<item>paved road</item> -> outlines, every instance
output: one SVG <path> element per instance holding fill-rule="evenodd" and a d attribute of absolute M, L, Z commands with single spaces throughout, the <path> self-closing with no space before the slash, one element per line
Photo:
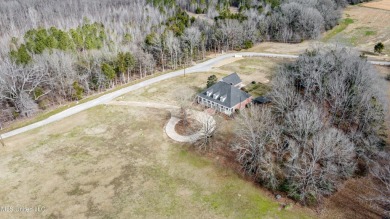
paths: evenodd
<path fill-rule="evenodd" d="M 21 128 L 3 134 L 0 136 L 4 139 L 27 131 L 46 125 L 70 116 L 101 104 L 107 103 L 112 100 L 129 92 L 145 87 L 164 80 L 183 75 L 185 71 L 181 70 L 171 72 L 163 75 L 152 78 L 144 81 L 104 95 L 100 97 L 95 99 L 78 105 L 70 108 L 48 118 L 43 120 Z M 186 74 L 192 74 L 192 73 L 209 71 L 214 65 L 223 60 L 237 56 L 252 57 L 259 57 L 282 58 L 296 59 L 295 58 L 299 57 L 295 55 L 277 54 L 265 53 L 243 52 L 240 53 L 222 55 L 191 67 L 186 69 Z M 390 62 L 372 62 L 373 64 L 382 65 L 389 65 L 390 67 Z"/>

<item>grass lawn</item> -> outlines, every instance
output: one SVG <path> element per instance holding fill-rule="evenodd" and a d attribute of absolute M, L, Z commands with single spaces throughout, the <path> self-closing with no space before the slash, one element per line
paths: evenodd
<path fill-rule="evenodd" d="M 250 83 L 245 87 L 246 91 L 254 97 L 254 98 L 265 95 L 266 94 L 270 91 L 270 87 L 267 85 L 259 82 L 255 84 Z"/>
<path fill-rule="evenodd" d="M 32 207 L 39 206 L 46 207 L 44 212 L 0 212 L 2 218 L 131 218 L 308 218 L 313 216 L 312 211 L 295 206 L 289 210 L 280 210 L 277 202 L 265 192 L 226 169 L 217 165 L 213 161 L 188 151 L 185 145 L 177 144 L 166 137 L 163 130 L 169 116 L 168 112 L 155 109 L 108 105 L 96 107 L 63 120 L 24 134 L 19 135 L 6 140 L 6 144 L 0 156 L 0 200 L 3 205 Z"/>
<path fill-rule="evenodd" d="M 350 24 L 354 23 L 354 20 L 350 18 L 346 18 L 342 20 L 341 20 L 339 24 L 331 30 L 326 33 L 326 35 L 321 39 L 325 42 L 328 42 L 330 39 L 334 37 L 341 32 L 345 30 L 348 26 Z"/>

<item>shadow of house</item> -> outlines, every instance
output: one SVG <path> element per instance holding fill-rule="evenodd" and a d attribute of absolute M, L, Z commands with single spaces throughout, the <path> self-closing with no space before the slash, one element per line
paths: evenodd
<path fill-rule="evenodd" d="M 253 98 L 253 102 L 252 100 L 253 104 L 260 105 L 267 104 L 271 103 L 271 99 L 267 97 L 263 96 L 259 96 L 261 97 L 258 97 L 254 99 Z"/>

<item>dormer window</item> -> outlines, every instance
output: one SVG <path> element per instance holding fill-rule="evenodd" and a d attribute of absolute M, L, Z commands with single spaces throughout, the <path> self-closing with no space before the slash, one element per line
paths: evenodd
<path fill-rule="evenodd" d="M 218 99 L 219 95 L 220 97 L 220 92 L 218 92 L 214 94 L 213 97 L 214 99 Z"/>
<path fill-rule="evenodd" d="M 227 96 L 228 95 L 225 95 L 220 97 L 220 101 L 223 102 L 226 100 Z"/>
<path fill-rule="evenodd" d="M 213 90 L 211 89 L 207 91 L 206 94 L 207 96 L 211 97 L 211 96 L 213 92 Z"/>

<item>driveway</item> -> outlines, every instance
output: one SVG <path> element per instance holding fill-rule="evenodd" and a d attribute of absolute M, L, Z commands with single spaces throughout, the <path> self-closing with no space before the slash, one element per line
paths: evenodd
<path fill-rule="evenodd" d="M 127 93 L 153 84 L 158 82 L 179 76 L 181 76 L 184 74 L 184 70 L 179 70 L 173 72 L 167 73 L 141 82 L 101 96 L 95 99 L 78 105 L 70 108 L 48 118 L 24 127 L 16 129 L 12 131 L 2 134 L 1 136 L 3 139 L 22 133 L 32 130 L 65 118 L 80 112 L 91 108 L 101 104 L 107 103 L 114 99 Z M 248 52 L 240 52 L 242 53 L 229 54 L 225 54 L 196 65 L 191 67 L 187 68 L 185 73 L 190 74 L 198 72 L 203 72 L 211 70 L 213 66 L 222 61 L 230 58 L 239 56 L 248 57 L 258 57 L 281 58 L 295 59 L 299 56 L 294 55 L 280 54 L 262 53 Z M 372 64 L 381 65 L 390 65 L 390 62 L 376 62 L 376 61 Z"/>
<path fill-rule="evenodd" d="M 170 111 L 171 117 L 165 127 L 165 132 L 167 136 L 174 140 L 178 142 L 193 142 L 197 140 L 201 137 L 204 132 L 204 126 L 197 132 L 191 135 L 187 136 L 181 135 L 176 132 L 175 128 L 177 124 L 181 119 L 175 116 L 173 112 L 175 110 L 179 110 L 181 107 L 161 103 L 151 102 L 124 101 L 112 101 L 106 104 L 109 105 L 119 105 L 124 106 L 141 107 L 145 107 L 163 109 Z M 194 111 L 196 110 L 190 110 L 189 115 L 190 118 L 194 118 L 202 124 L 204 124 L 207 122 L 215 128 L 215 121 L 213 117 L 204 112 Z"/>

